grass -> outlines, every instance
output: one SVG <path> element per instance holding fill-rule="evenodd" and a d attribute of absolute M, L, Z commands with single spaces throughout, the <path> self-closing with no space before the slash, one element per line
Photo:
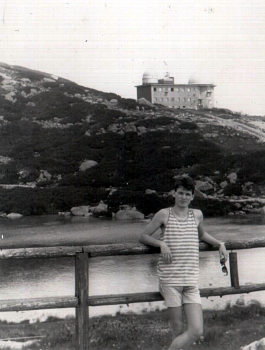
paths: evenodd
<path fill-rule="evenodd" d="M 169 346 L 171 338 L 171 333 L 166 310 L 162 311 L 145 312 L 140 315 L 134 314 L 118 314 L 114 317 L 110 316 L 103 316 L 90 319 L 89 330 L 89 350 L 133 350 L 137 349 L 142 350 L 161 350 L 165 347 Z M 241 346 L 245 346 L 256 340 L 259 340 L 264 337 L 265 329 L 265 308 L 261 307 L 258 303 L 254 303 L 246 307 L 239 307 L 235 306 L 222 311 L 204 311 L 204 335 L 201 339 L 191 346 L 188 350 L 198 349 L 201 350 L 239 350 Z M 38 350 L 75 350 L 75 320 L 72 318 L 63 320 L 54 318 L 49 318 L 46 322 L 30 324 L 25 322 L 18 324 L 8 324 L 4 322 L 0 323 L 0 339 L 31 336 L 46 336 L 40 339 L 39 344 L 33 344 L 27 349 Z"/>

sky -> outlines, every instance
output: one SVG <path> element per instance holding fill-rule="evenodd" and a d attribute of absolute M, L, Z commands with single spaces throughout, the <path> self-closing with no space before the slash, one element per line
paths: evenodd
<path fill-rule="evenodd" d="M 113 92 L 123 97 L 136 99 L 136 85 L 141 85 L 144 71 L 149 70 L 156 72 L 161 79 L 168 71 L 175 79 L 175 83 L 187 83 L 191 76 L 205 83 L 210 82 L 216 84 L 215 93 L 216 107 L 227 108 L 252 115 L 265 115 L 265 0 L 176 0 L 172 1 L 142 0 L 88 0 L 84 1 L 74 0 L 2 0 L 0 6 L 0 61 L 12 65 L 18 65 L 57 75 L 87 87 L 107 92 Z"/>

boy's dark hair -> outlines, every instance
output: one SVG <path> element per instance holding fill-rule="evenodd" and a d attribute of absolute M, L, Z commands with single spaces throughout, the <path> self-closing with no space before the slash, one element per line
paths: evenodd
<path fill-rule="evenodd" d="M 192 191 L 192 194 L 194 194 L 195 189 L 195 185 L 192 179 L 188 176 L 182 176 L 176 180 L 174 188 L 176 192 L 178 188 L 181 187 L 185 188 L 187 190 Z"/>

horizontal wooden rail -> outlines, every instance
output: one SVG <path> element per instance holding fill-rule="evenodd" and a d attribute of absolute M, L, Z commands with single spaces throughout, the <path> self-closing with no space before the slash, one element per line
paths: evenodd
<path fill-rule="evenodd" d="M 145 293 L 138 293 L 128 294 L 112 295 L 90 296 L 88 299 L 88 306 L 102 306 L 106 305 L 127 304 L 143 302 L 149 302 L 160 301 L 164 300 L 159 292 L 149 292 Z M 265 290 L 265 283 L 261 284 L 240 286 L 239 290 L 232 287 L 210 288 L 200 289 L 200 293 L 201 297 L 205 297 L 207 298 L 213 296 L 219 296 L 221 297 L 227 295 L 241 294 L 254 292 L 261 291 Z"/>
<path fill-rule="evenodd" d="M 20 300 L 22 299 L 8 300 L 0 300 L 0 312 L 15 311 L 37 310 L 40 309 L 65 308 L 78 308 L 78 298 L 71 296 L 66 296 L 64 297 L 59 297 L 39 298 Z M 148 292 L 144 293 L 121 294 L 113 295 L 100 295 L 87 297 L 87 305 L 92 307 L 97 306 L 112 305 L 127 304 L 145 302 L 163 301 L 162 295 L 158 292 Z M 249 285 L 242 286 L 238 289 L 232 287 L 208 288 L 200 289 L 201 297 L 209 297 L 242 294 L 261 291 L 265 290 L 265 283 L 261 284 Z"/>
<path fill-rule="evenodd" d="M 42 309 L 68 308 L 74 308 L 78 307 L 78 298 L 71 296 L 67 296 L 63 297 L 56 297 L 38 298 L 18 299 L 0 300 L 0 312 L 15 311 L 37 310 Z"/>
<path fill-rule="evenodd" d="M 159 248 L 151 247 L 142 244 L 130 243 L 123 244 L 96 245 L 82 246 L 68 246 L 46 247 L 20 248 L 12 249 L 7 248 L 0 250 L 0 259 L 21 258 L 47 258 L 70 257 L 76 256 L 76 253 L 85 252 L 89 253 L 89 257 L 111 256 L 122 255 L 131 255 L 152 254 L 156 254 L 160 253 Z M 249 239 L 251 240 L 230 241 L 226 241 L 227 250 L 237 250 L 257 248 L 261 248 L 265 247 L 265 239 Z M 218 247 L 213 247 L 200 241 L 200 251 L 211 251 L 218 250 Z"/>

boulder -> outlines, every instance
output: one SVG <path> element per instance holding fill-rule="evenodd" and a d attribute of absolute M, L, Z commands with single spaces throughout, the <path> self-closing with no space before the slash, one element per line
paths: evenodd
<path fill-rule="evenodd" d="M 198 180 L 200 181 L 196 181 L 196 189 L 200 191 L 206 192 L 207 191 L 212 190 L 214 189 L 213 185 L 208 182 L 202 181 Z"/>
<path fill-rule="evenodd" d="M 228 182 L 226 181 L 224 181 L 220 183 L 220 186 L 223 190 L 228 184 Z"/>
<path fill-rule="evenodd" d="M 71 208 L 71 211 L 72 215 L 77 216 L 84 216 L 88 215 L 89 206 L 81 206 L 79 207 L 75 207 Z"/>
<path fill-rule="evenodd" d="M 120 220 L 130 220 L 137 219 L 139 220 L 144 219 L 144 214 L 143 214 L 136 210 L 120 210 L 116 213 L 115 218 L 115 219 Z"/>
<path fill-rule="evenodd" d="M 90 207 L 89 211 L 95 215 L 96 216 L 100 216 L 98 215 L 105 214 L 108 210 L 108 206 L 106 203 L 105 205 L 103 201 L 99 201 L 101 202 L 97 205 L 99 206 L 91 207 Z"/>
<path fill-rule="evenodd" d="M 96 161 L 92 160 L 86 160 L 80 165 L 79 170 L 80 171 L 84 171 L 93 167 L 99 164 Z"/>
<path fill-rule="evenodd" d="M 14 219 L 16 219 L 21 217 L 24 216 L 18 213 L 11 213 L 7 215 L 7 218 Z"/>
<path fill-rule="evenodd" d="M 153 104 L 149 101 L 144 98 L 141 98 L 136 101 L 141 105 L 147 105 L 151 107 L 154 107 L 154 104 Z"/>
<path fill-rule="evenodd" d="M 229 174 L 227 177 L 230 181 L 231 183 L 235 183 L 237 179 L 237 174 L 233 172 L 234 173 Z"/>
<path fill-rule="evenodd" d="M 112 99 L 111 98 L 110 103 L 114 105 L 118 104 L 118 100 L 116 99 Z"/>

